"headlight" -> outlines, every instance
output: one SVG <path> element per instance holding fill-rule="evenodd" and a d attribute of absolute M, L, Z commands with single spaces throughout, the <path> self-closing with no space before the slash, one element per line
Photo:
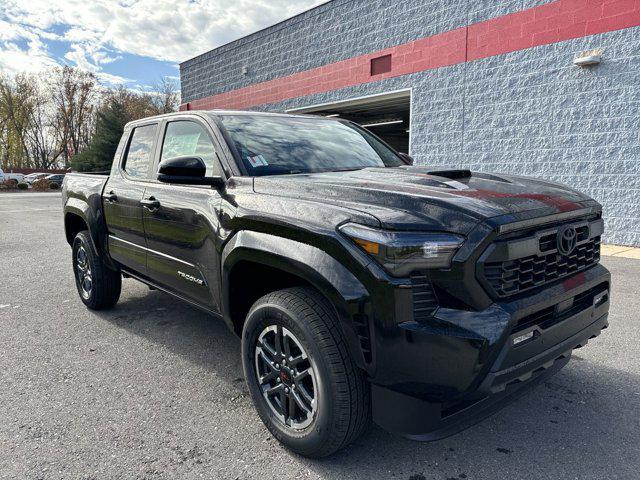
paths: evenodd
<path fill-rule="evenodd" d="M 356 224 L 349 223 L 342 226 L 338 229 L 351 239 L 363 250 L 372 256 L 393 276 L 406 276 L 415 270 L 428 269 L 449 268 L 453 257 L 464 241 L 463 237 L 456 235 L 444 233 L 437 233 L 390 231 L 376 229 Z"/>

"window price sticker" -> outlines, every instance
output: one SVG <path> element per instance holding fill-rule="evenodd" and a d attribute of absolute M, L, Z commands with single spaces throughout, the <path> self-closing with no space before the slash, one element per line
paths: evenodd
<path fill-rule="evenodd" d="M 261 167 L 265 167 L 269 165 L 265 158 L 261 155 L 257 155 L 255 156 L 249 156 L 248 159 L 253 168 Z"/>

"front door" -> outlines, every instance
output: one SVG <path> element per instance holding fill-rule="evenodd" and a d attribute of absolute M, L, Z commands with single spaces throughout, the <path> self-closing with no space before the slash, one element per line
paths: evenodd
<path fill-rule="evenodd" d="M 154 146 L 158 128 L 158 124 L 154 123 L 135 127 L 123 136 L 125 144 L 120 147 L 116 156 L 124 150 L 112 171 L 103 193 L 103 206 L 108 232 L 108 244 L 110 257 L 134 273 L 146 275 L 147 267 L 146 241 L 144 232 L 142 208 L 141 202 L 143 198 L 153 162 Z"/>
<path fill-rule="evenodd" d="M 148 277 L 160 286 L 213 311 L 219 312 L 218 290 L 220 270 L 217 244 L 219 225 L 217 214 L 221 198 L 219 192 L 211 187 L 155 183 L 147 184 L 143 202 L 144 206 L 143 218 L 148 250 Z M 201 157 L 207 166 L 207 176 L 222 175 L 213 140 L 207 126 L 199 121 L 176 119 L 165 124 L 159 161 L 175 157 L 188 156 Z"/>

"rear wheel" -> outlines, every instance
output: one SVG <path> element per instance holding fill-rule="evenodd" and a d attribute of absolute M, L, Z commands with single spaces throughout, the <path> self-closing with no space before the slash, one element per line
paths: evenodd
<path fill-rule="evenodd" d="M 321 457 L 329 455 L 349 444 L 361 434 L 369 423 L 370 413 L 369 385 L 363 372 L 357 368 L 349 355 L 334 310 L 319 293 L 309 288 L 291 288 L 266 295 L 256 302 L 250 311 L 244 326 L 242 340 L 242 355 L 245 377 L 254 403 L 261 418 L 267 427 L 278 440 L 293 451 L 309 457 Z"/>
<path fill-rule="evenodd" d="M 121 276 L 120 272 L 110 269 L 97 254 L 87 231 L 82 231 L 76 235 L 73 244 L 73 265 L 77 290 L 83 303 L 90 309 L 97 310 L 113 307 L 117 302 L 121 292 Z"/>

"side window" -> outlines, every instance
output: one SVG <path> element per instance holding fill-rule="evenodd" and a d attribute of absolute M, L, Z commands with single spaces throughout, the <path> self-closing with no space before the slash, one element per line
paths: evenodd
<path fill-rule="evenodd" d="M 214 146 L 207 132 L 200 124 L 189 121 L 175 121 L 167 124 L 165 136 L 162 149 L 161 161 L 172 158 L 184 156 L 191 156 L 200 157 L 204 162 L 207 168 L 206 172 L 206 176 L 211 176 L 220 175 L 219 167 L 216 158 Z"/>
<path fill-rule="evenodd" d="M 152 149 L 156 134 L 157 124 L 134 128 L 127 155 L 124 166 L 124 170 L 129 176 L 137 178 L 147 178 L 152 160 Z"/>

